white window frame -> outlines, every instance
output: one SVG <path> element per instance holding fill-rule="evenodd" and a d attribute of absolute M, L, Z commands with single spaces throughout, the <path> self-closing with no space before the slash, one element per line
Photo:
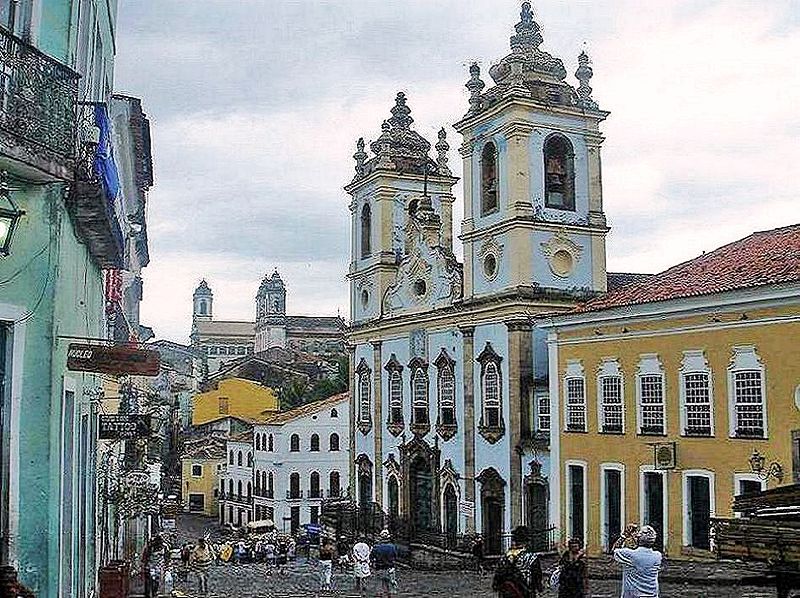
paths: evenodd
<path fill-rule="evenodd" d="M 423 367 L 417 367 L 411 373 L 411 408 L 412 406 L 411 419 L 412 423 L 426 425 L 430 425 L 430 380 L 428 375 Z M 417 409 L 424 410 L 426 414 L 426 419 L 423 423 L 417 420 Z"/>
<path fill-rule="evenodd" d="M 552 426 L 551 407 L 549 394 L 540 394 L 535 395 L 536 407 L 536 423 L 535 430 L 542 432 L 549 432 Z M 543 426 L 542 423 L 543 418 L 546 418 L 547 422 L 547 427 Z"/>
<path fill-rule="evenodd" d="M 202 478 L 203 476 L 203 468 L 202 464 L 194 463 L 192 463 L 191 468 L 191 474 L 193 478 Z M 198 475 L 197 476 L 194 472 L 194 468 L 199 466 L 200 470 L 200 474 Z"/>
<path fill-rule="evenodd" d="M 637 422 L 637 432 L 641 435 L 657 436 L 662 435 L 666 436 L 668 428 L 666 403 L 667 391 L 663 365 L 658 355 L 654 353 L 641 354 L 636 377 L 636 400 Z M 661 408 L 662 430 L 661 434 L 642 431 L 644 415 L 642 396 L 642 382 L 645 377 L 656 377 L 660 378 L 661 388 Z"/>
<path fill-rule="evenodd" d="M 599 433 L 613 434 L 626 434 L 626 415 L 625 384 L 624 377 L 618 359 L 614 357 L 604 357 L 598 368 L 596 379 L 598 430 Z M 604 426 L 605 421 L 604 414 L 603 391 L 603 379 L 615 377 L 619 379 L 621 414 L 621 432 L 604 432 Z"/>
<path fill-rule="evenodd" d="M 564 412 L 564 424 L 563 428 L 565 432 L 588 432 L 588 413 L 586 391 L 586 380 L 583 366 L 580 360 L 568 360 L 565 374 L 563 380 Z M 569 399 L 568 384 L 570 379 L 577 379 L 581 380 L 583 388 L 583 398 L 582 405 L 575 404 L 575 408 L 582 407 L 584 424 L 582 430 L 571 430 L 569 427 L 570 404 Z"/>
<path fill-rule="evenodd" d="M 668 550 L 668 534 L 670 529 L 669 514 L 669 478 L 668 471 L 656 469 L 651 463 L 646 465 L 641 465 L 639 469 L 639 524 L 641 528 L 645 523 L 645 512 L 646 508 L 645 491 L 645 473 L 656 473 L 662 476 L 663 492 L 662 506 L 663 512 L 663 530 L 656 530 L 657 533 L 664 534 L 662 540 L 662 544 L 665 554 Z"/>
<path fill-rule="evenodd" d="M 583 472 L 583 523 L 584 533 L 582 538 L 584 547 L 586 546 L 589 526 L 588 517 L 588 465 L 586 461 L 578 460 L 565 460 L 564 468 L 565 492 L 565 510 L 564 517 L 565 523 L 564 528 L 567 532 L 569 538 L 574 537 L 572 530 L 573 521 L 571 520 L 572 506 L 570 467 L 574 466 L 582 468 Z"/>
<path fill-rule="evenodd" d="M 358 391 L 359 405 L 358 422 L 371 422 L 371 373 L 368 369 L 358 374 L 359 378 L 358 385 L 359 383 Z"/>
<path fill-rule="evenodd" d="M 503 421 L 502 412 L 502 396 L 500 370 L 500 365 L 495 361 L 487 361 L 482 378 L 482 398 L 483 420 L 488 427 L 489 419 L 487 414 L 489 409 L 496 409 L 498 416 L 497 426 L 501 425 Z M 496 390 L 495 396 L 490 398 L 488 382 L 490 374 L 489 367 L 493 368 L 492 376 L 494 377 Z"/>
<path fill-rule="evenodd" d="M 728 399 L 729 421 L 729 434 L 731 438 L 762 440 L 769 438 L 768 425 L 768 408 L 766 391 L 767 387 L 766 380 L 766 370 L 761 359 L 753 345 L 741 345 L 732 347 L 732 354 L 728 371 Z M 755 437 L 739 436 L 736 433 L 737 426 L 735 380 L 735 374 L 746 371 L 760 371 L 760 376 L 763 435 Z"/>
<path fill-rule="evenodd" d="M 691 522 L 689 518 L 689 484 L 688 479 L 690 476 L 697 477 L 706 477 L 709 481 L 709 503 L 710 517 L 716 517 L 716 497 L 715 472 L 703 469 L 692 469 L 682 471 L 682 547 L 691 547 Z"/>
<path fill-rule="evenodd" d="M 388 376 L 389 402 L 389 419 L 391 423 L 404 423 L 403 402 L 403 386 L 402 373 L 397 369 L 393 369 Z M 392 415 L 392 410 L 400 408 L 400 420 L 395 420 Z"/>
<path fill-rule="evenodd" d="M 600 464 L 600 543 L 603 550 L 608 551 L 616 540 L 617 538 L 608 538 L 606 527 L 608 523 L 606 513 L 607 508 L 606 499 L 606 471 L 620 471 L 621 497 L 620 517 L 621 525 L 621 531 L 624 531 L 627 524 L 625 504 L 626 506 L 626 488 L 625 465 L 621 463 L 606 462 Z"/>
<path fill-rule="evenodd" d="M 740 483 L 743 481 L 752 481 L 757 482 L 760 484 L 762 491 L 767 490 L 768 486 L 768 482 L 757 475 L 759 474 L 751 473 L 733 473 L 733 489 L 732 496 L 736 496 L 740 494 Z M 742 513 L 740 512 L 734 512 L 734 518 L 742 518 Z"/>
<path fill-rule="evenodd" d="M 437 370 L 437 385 L 439 417 L 439 421 L 444 422 L 443 415 L 444 409 L 451 409 L 453 416 L 453 425 L 457 423 L 456 414 L 456 385 L 454 368 L 450 365 L 445 365 Z M 445 388 L 448 383 L 450 386 L 450 396 L 446 398 Z"/>
<path fill-rule="evenodd" d="M 708 381 L 709 409 L 710 429 L 710 438 L 715 436 L 714 380 L 713 373 L 705 356 L 704 350 L 687 350 L 683 351 L 683 357 L 679 374 L 680 380 L 679 386 L 680 408 L 680 430 L 681 436 L 706 438 L 707 436 L 687 435 L 688 418 L 686 384 L 686 376 L 694 374 L 706 374 Z"/>

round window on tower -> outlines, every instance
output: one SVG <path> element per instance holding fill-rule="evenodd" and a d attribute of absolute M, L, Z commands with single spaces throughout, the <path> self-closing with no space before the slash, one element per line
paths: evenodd
<path fill-rule="evenodd" d="M 486 255 L 483 259 L 483 269 L 485 277 L 490 280 L 494 279 L 497 273 L 498 265 L 496 256 L 490 253 Z"/>
<path fill-rule="evenodd" d="M 360 296 L 362 307 L 365 308 L 369 305 L 369 301 L 370 297 L 369 293 L 367 289 L 363 289 L 361 292 Z"/>
<path fill-rule="evenodd" d="M 564 249 L 560 249 L 554 253 L 551 262 L 551 268 L 556 275 L 560 277 L 567 277 L 572 273 L 574 266 L 574 260 L 572 254 L 568 251 Z"/>
<path fill-rule="evenodd" d="M 427 286 L 425 280 L 419 279 L 414 282 L 413 286 L 413 290 L 414 294 L 418 297 L 422 297 L 426 294 L 427 290 Z"/>

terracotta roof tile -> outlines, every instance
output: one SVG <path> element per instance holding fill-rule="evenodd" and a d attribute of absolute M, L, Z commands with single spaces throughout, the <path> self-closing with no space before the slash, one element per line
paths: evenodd
<path fill-rule="evenodd" d="M 345 392 L 317 401 L 311 402 L 291 410 L 273 415 L 265 421 L 260 423 L 271 425 L 278 425 L 286 423 L 295 419 L 316 413 L 334 405 L 340 403 L 349 399 L 349 393 Z"/>
<path fill-rule="evenodd" d="M 575 311 L 583 312 L 601 310 L 616 307 L 698 296 L 760 286 L 800 281 L 800 223 L 768 231 L 761 231 L 639 281 L 628 284 L 603 296 L 591 300 L 577 307 Z"/>

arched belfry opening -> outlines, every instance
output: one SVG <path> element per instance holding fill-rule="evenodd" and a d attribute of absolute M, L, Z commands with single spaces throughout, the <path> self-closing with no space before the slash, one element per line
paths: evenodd
<path fill-rule="evenodd" d="M 480 170 L 481 174 L 481 215 L 488 215 L 498 210 L 498 177 L 497 148 L 493 141 L 489 141 L 484 146 L 481 155 L 481 166 Z"/>
<path fill-rule="evenodd" d="M 575 211 L 575 181 L 574 152 L 572 144 L 565 136 L 558 134 L 552 134 L 544 143 L 545 190 L 545 206 L 551 208 Z"/>

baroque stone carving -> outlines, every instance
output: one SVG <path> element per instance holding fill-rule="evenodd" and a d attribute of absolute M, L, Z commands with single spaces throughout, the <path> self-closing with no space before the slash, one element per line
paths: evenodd
<path fill-rule="evenodd" d="M 583 251 L 583 247 L 570 239 L 565 232 L 560 230 L 555 233 L 548 241 L 540 244 L 541 250 L 543 254 L 547 259 L 551 270 L 555 275 L 561 278 L 567 278 L 574 270 L 575 264 L 580 261 Z"/>

